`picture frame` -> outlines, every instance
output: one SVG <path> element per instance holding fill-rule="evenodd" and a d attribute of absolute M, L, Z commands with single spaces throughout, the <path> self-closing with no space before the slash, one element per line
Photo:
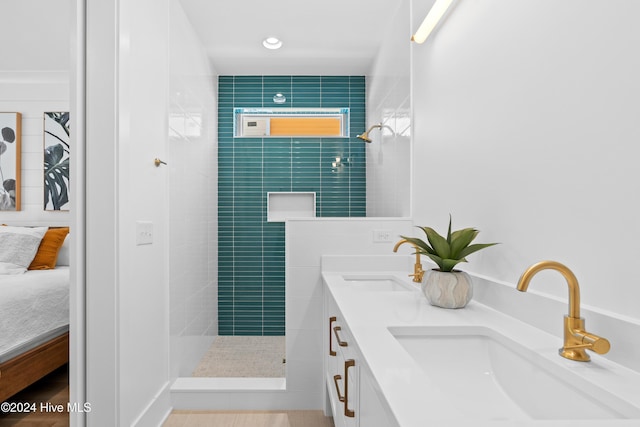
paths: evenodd
<path fill-rule="evenodd" d="M 0 112 L 0 184 L 0 211 L 21 211 L 21 132 L 22 118 L 21 113 L 15 112 Z"/>
<path fill-rule="evenodd" d="M 70 185 L 69 181 L 70 175 L 69 171 L 70 159 L 70 133 L 69 112 L 44 112 L 44 155 L 43 159 L 44 175 L 44 211 L 68 211 L 70 204 Z"/>

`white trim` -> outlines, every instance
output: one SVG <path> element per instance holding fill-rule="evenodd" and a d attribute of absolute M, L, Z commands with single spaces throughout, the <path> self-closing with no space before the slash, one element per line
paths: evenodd
<path fill-rule="evenodd" d="M 84 206 L 86 222 L 84 226 L 86 249 L 86 347 L 86 398 L 92 406 L 92 411 L 86 414 L 86 424 L 91 425 L 119 425 L 121 415 L 120 366 L 119 283 L 120 268 L 118 260 L 119 235 L 118 176 L 118 144 L 120 129 L 118 118 L 119 90 L 119 33 L 120 2 L 116 0 L 91 1 L 86 10 L 86 51 L 93 53 L 86 57 L 86 74 L 85 139 L 91 143 L 86 147 L 84 176 L 86 185 Z"/>
<path fill-rule="evenodd" d="M 142 412 L 131 425 L 134 427 L 155 427 L 160 425 L 164 422 L 171 412 L 170 383 L 166 382 L 160 390 L 149 403 Z"/>
<path fill-rule="evenodd" d="M 176 379 L 171 388 L 172 393 L 203 391 L 222 391 L 226 392 L 243 391 L 282 391 L 286 390 L 286 378 L 213 378 L 191 377 L 181 377 Z"/>
<path fill-rule="evenodd" d="M 69 373 L 69 403 L 86 404 L 86 357 L 85 278 L 86 271 L 85 246 L 85 113 L 86 49 L 86 7 L 85 0 L 75 0 L 72 5 L 72 21 L 71 30 L 72 34 L 71 53 L 72 60 L 71 73 L 66 72 L 60 78 L 70 82 L 70 112 L 73 122 L 73 130 L 71 137 L 74 152 L 71 164 L 71 173 L 74 178 L 71 182 L 73 197 L 71 204 L 71 224 L 70 249 L 71 253 L 70 316 Z M 70 427 L 83 427 L 87 424 L 84 412 L 70 413 Z M 53 73 L 46 73 L 45 77 L 50 78 Z M 34 74 L 28 77 L 35 78 Z"/>

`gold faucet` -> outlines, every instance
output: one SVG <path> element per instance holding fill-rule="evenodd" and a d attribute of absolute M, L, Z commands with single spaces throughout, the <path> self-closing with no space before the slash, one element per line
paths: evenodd
<path fill-rule="evenodd" d="M 531 266 L 523 273 L 517 285 L 517 290 L 525 293 L 533 276 L 542 270 L 549 269 L 555 270 L 559 272 L 564 276 L 569 288 L 569 311 L 568 315 L 564 317 L 564 345 L 559 351 L 560 355 L 568 359 L 578 361 L 589 361 L 590 357 L 585 350 L 588 349 L 599 354 L 607 353 L 610 349 L 610 342 L 606 339 L 585 331 L 585 324 L 584 319 L 580 317 L 580 294 L 579 285 L 576 277 L 570 269 L 563 264 L 553 261 L 542 261 Z"/>
<path fill-rule="evenodd" d="M 416 254 L 416 260 L 414 266 L 414 273 L 408 276 L 413 277 L 413 282 L 421 283 L 424 273 L 420 258 L 420 253 L 417 246 L 412 244 L 416 251 L 415 256 Z M 398 248 L 405 243 L 410 243 L 407 239 L 402 239 L 396 243 L 395 248 L 394 246 L 393 252 L 397 252 Z"/>

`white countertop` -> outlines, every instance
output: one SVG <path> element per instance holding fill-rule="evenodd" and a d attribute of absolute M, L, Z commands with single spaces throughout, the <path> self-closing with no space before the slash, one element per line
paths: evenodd
<path fill-rule="evenodd" d="M 359 272 L 352 270 L 336 271 L 333 265 L 329 272 L 325 267 L 322 273 L 326 288 L 333 296 L 352 335 L 387 404 L 401 427 L 423 427 L 428 423 L 435 426 L 511 426 L 515 425 L 530 426 L 544 425 L 563 426 L 640 426 L 640 374 L 591 352 L 592 361 L 587 363 L 571 361 L 558 356 L 558 348 L 562 346 L 561 339 L 473 300 L 463 309 L 450 310 L 431 306 L 417 286 L 407 278 L 407 270 L 389 270 L 383 272 L 416 287 L 416 292 L 374 292 L 358 290 L 343 280 L 343 274 L 371 274 L 370 270 Z M 430 327 L 434 326 L 487 327 L 525 346 L 553 364 L 576 374 L 610 394 L 625 401 L 628 405 L 638 409 L 636 419 L 594 420 L 533 420 L 527 417 L 501 420 L 479 420 L 458 404 L 448 399 L 434 387 L 433 381 L 406 351 L 388 329 L 400 327 Z"/>

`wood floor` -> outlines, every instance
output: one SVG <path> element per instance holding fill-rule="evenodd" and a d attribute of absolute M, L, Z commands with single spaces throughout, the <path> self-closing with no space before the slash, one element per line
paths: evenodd
<path fill-rule="evenodd" d="M 0 412 L 0 427 L 7 427 L 11 426 L 20 427 L 68 427 L 70 423 L 68 414 L 66 410 L 69 399 L 68 372 L 68 366 L 65 365 L 40 380 L 36 383 L 10 398 L 8 402 L 36 404 L 36 411 L 27 413 L 6 413 Z M 55 405 L 63 405 L 64 409 L 63 413 L 41 411 L 41 403 Z"/>
<path fill-rule="evenodd" d="M 244 411 L 240 412 L 220 411 L 184 411 L 174 410 L 162 427 L 218 427 L 335 427 L 332 418 L 325 417 L 321 411 Z"/>

